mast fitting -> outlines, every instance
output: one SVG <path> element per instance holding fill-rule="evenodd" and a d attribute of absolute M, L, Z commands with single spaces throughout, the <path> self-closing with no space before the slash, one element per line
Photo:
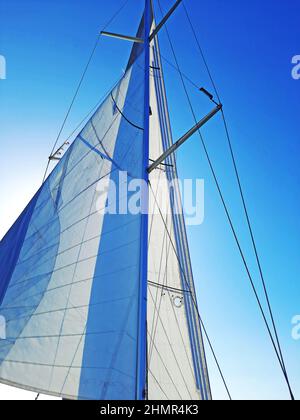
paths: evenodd
<path fill-rule="evenodd" d="M 159 165 L 164 161 L 173 153 L 184 143 L 196 132 L 203 126 L 219 112 L 222 108 L 222 104 L 218 104 L 213 110 L 202 119 L 184 135 L 177 141 L 168 149 L 156 160 L 148 167 L 148 172 L 150 173 L 151 172 Z"/>

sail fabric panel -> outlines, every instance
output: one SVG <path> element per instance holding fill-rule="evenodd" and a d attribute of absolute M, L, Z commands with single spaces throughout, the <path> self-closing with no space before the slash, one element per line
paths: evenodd
<path fill-rule="evenodd" d="M 84 348 L 79 394 L 83 396 L 87 395 L 89 399 L 102 399 L 115 400 L 122 399 L 131 400 L 136 399 L 137 393 L 138 324 L 140 271 L 141 223 L 142 217 L 140 212 L 135 214 L 130 210 L 123 214 L 119 211 L 115 214 L 106 214 L 103 222 L 102 235 L 99 246 L 99 255 L 95 269 L 95 280 L 92 287 L 87 326 L 87 335 Z M 144 112 L 143 113 L 144 93 L 144 54 L 140 53 L 131 69 L 132 73 L 123 109 L 124 118 L 120 124 L 118 138 L 112 158 L 118 168 L 128 173 L 128 182 L 142 179 L 144 170 L 142 165 Z M 112 172 L 110 180 L 120 187 L 119 170 Z M 116 206 L 119 210 L 124 197 L 119 193 L 116 202 Z M 136 192 L 131 191 L 125 200 L 129 205 Z M 118 113 L 120 98 L 123 92 L 119 91 L 116 100 L 116 110 Z M 91 365 L 98 369 L 90 369 Z M 100 299 L 102 304 L 98 305 Z"/>
<path fill-rule="evenodd" d="M 0 304 L 2 301 L 10 281 L 11 275 L 14 270 L 19 257 L 20 252 L 23 244 L 31 217 L 35 207 L 36 202 L 38 198 L 38 192 L 35 197 L 22 213 L 16 222 L 13 226 L 8 232 L 5 236 L 0 243 L 0 266 L 3 267 L 0 280 Z"/>
<path fill-rule="evenodd" d="M 171 203 L 170 197 L 168 197 L 166 168 L 161 166 L 150 174 L 151 187 L 149 194 L 150 213 L 149 220 L 148 285 L 148 354 L 149 374 L 148 395 L 150 400 L 185 400 L 200 399 L 200 395 L 196 385 L 187 319 L 185 311 L 185 302 L 190 291 L 185 292 L 182 286 L 180 269 L 176 252 L 173 247 L 176 243 Z M 158 110 L 155 81 L 157 74 L 153 71 L 151 79 L 151 103 L 152 113 L 150 125 L 150 156 L 154 159 L 162 154 L 164 150 L 162 140 L 161 125 Z"/>
<path fill-rule="evenodd" d="M 122 218 L 114 223 L 108 222 L 103 208 L 99 208 L 99 182 L 110 180 L 121 166 L 135 174 L 139 174 L 138 156 L 142 142 L 142 130 L 134 128 L 127 120 L 131 119 L 142 125 L 141 112 L 138 105 L 143 94 L 143 74 L 142 59 L 137 74 L 130 68 L 80 133 L 24 212 L 0 244 L 0 270 L 2 275 L 0 288 L 3 293 L 3 300 L 0 306 L 0 315 L 5 317 L 7 338 L 0 341 L 0 382 L 47 394 L 73 399 L 98 399 L 101 394 L 101 384 L 97 382 L 98 389 L 89 392 L 90 384 L 97 378 L 111 370 L 110 361 L 101 359 L 89 361 L 86 355 L 93 352 L 95 342 L 89 340 L 92 336 L 102 343 L 111 341 L 111 346 L 115 348 L 115 338 L 110 335 L 105 336 L 101 326 L 93 321 L 93 315 L 98 316 L 99 307 L 107 307 L 107 297 L 97 293 L 96 283 L 103 282 L 111 286 L 109 269 L 114 267 L 112 254 L 118 257 L 120 270 L 124 270 L 123 279 L 133 279 L 132 291 L 136 285 L 135 278 L 137 271 L 126 271 L 126 267 L 121 265 L 121 260 L 129 250 L 135 255 L 136 248 L 122 242 L 122 236 L 129 243 L 132 234 L 138 242 L 137 228 L 124 228 Z M 119 288 L 115 287 L 109 296 L 112 301 L 118 301 Z M 126 374 L 121 379 L 126 385 L 121 386 L 124 398 L 128 397 Z M 120 326 L 117 319 L 111 321 L 110 330 L 117 330 Z M 132 336 L 136 335 L 135 318 L 130 321 Z M 100 201 L 106 203 L 108 191 L 103 191 Z M 112 249 L 117 242 L 123 254 Z M 11 250 L 15 256 L 10 263 L 8 254 Z M 94 378 L 87 379 L 90 371 L 94 371 Z M 101 238 L 102 232 L 107 239 L 107 246 Z M 114 239 L 116 230 L 118 230 L 119 240 Z M 125 296 L 131 291 L 127 289 L 123 292 Z M 137 84 L 131 81 L 137 76 Z M 133 302 L 132 311 L 138 303 Z M 127 100 L 129 86 L 131 94 Z M 91 313 L 91 307 L 98 309 Z"/>
<path fill-rule="evenodd" d="M 27 207 L 27 209 L 32 209 L 29 213 L 26 210 L 27 226 L 26 234 L 20 246 L 20 251 L 16 263 L 12 269 L 10 279 L 0 309 L 0 314 L 6 319 L 7 329 L 6 333 L 9 337 L 7 344 L 0 341 L 0 363 L 4 360 L 11 350 L 14 344 L 14 339 L 20 335 L 31 316 L 38 306 L 42 295 L 46 289 L 54 266 L 55 253 L 57 250 L 57 244 L 47 244 L 46 252 L 38 251 L 37 243 L 40 247 L 46 247 L 42 237 L 36 237 L 32 231 L 31 222 L 34 219 L 37 227 L 43 220 L 39 216 L 39 203 L 45 201 L 50 217 L 53 217 L 53 222 L 51 226 L 52 231 L 56 236 L 59 232 L 59 223 L 56 215 L 48 185 L 45 185 Z M 17 234 L 10 242 L 13 252 L 16 248 L 14 241 L 20 239 Z M 43 267 L 43 274 L 40 274 L 38 270 L 29 270 L 29 266 L 38 267 Z M 1 247 L 1 253 L 5 259 L 7 251 Z M 19 223 L 17 221 L 10 231 L 14 232 Z M 6 266 L 4 262 L 1 268 Z M 50 228 L 49 235 L 51 237 Z"/>
<path fill-rule="evenodd" d="M 150 182 L 151 186 L 149 196 L 150 207 L 149 234 L 148 295 L 148 342 L 149 386 L 148 393 L 149 399 L 175 400 L 182 399 L 191 400 L 202 399 L 211 399 L 204 348 L 196 303 L 196 297 L 192 272 L 186 237 L 184 218 L 182 211 L 177 214 L 174 209 L 182 210 L 179 186 L 177 180 L 176 161 L 174 155 L 163 164 L 159 165 L 150 175 Z M 151 49 L 152 68 L 150 81 L 151 85 L 151 103 L 152 115 L 150 119 L 150 158 L 154 160 L 162 154 L 172 143 L 172 139 L 163 79 L 162 66 L 160 58 L 157 38 L 152 44 Z M 168 188 L 168 182 L 172 182 L 172 188 Z"/>

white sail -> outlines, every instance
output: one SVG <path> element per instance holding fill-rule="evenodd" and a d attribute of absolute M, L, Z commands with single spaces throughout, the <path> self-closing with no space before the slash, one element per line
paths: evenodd
<path fill-rule="evenodd" d="M 142 273 L 145 269 L 140 253 L 147 240 L 142 234 L 142 213 L 120 212 L 121 197 L 118 198 L 116 213 L 102 212 L 107 203 L 108 191 L 99 187 L 99 182 L 110 181 L 121 189 L 120 172 L 128 172 L 128 178 L 142 180 L 145 173 L 143 158 L 145 134 L 145 100 L 148 96 L 145 87 L 145 44 L 136 43 L 133 48 L 125 75 L 73 142 L 69 149 L 16 222 L 0 243 L 0 316 L 5 317 L 7 335 L 0 343 L 0 382 L 30 390 L 71 399 L 140 399 L 146 383 L 140 383 L 140 373 L 145 374 L 145 352 L 146 325 L 140 329 L 142 299 L 140 293 Z M 148 398 L 153 399 L 210 399 L 207 371 L 183 217 L 169 213 L 165 220 L 159 211 L 165 202 L 169 209 L 181 201 L 177 185 L 171 194 L 159 198 L 151 183 L 158 177 L 162 183 L 176 177 L 176 162 L 174 156 L 165 163 L 171 165 L 165 170 L 157 169 L 151 174 L 148 257 L 148 312 L 147 316 L 148 344 Z M 155 159 L 172 143 L 158 44 L 157 40 L 151 43 L 150 157 Z M 138 38 L 144 35 L 144 19 L 138 32 Z"/>
<path fill-rule="evenodd" d="M 149 226 L 148 294 L 148 399 L 176 400 L 185 399 L 210 399 L 211 397 L 203 344 L 197 310 L 195 306 L 196 299 L 189 255 L 187 245 L 183 214 L 175 215 L 175 203 L 180 210 L 180 195 L 177 180 L 176 162 L 174 157 L 150 173 L 150 182 L 149 201 L 150 205 Z M 157 39 L 151 43 L 150 102 L 151 109 L 150 126 L 150 158 L 157 159 L 172 143 L 171 132 L 163 78 L 163 72 L 158 43 Z M 169 181 L 173 181 L 174 189 L 162 194 Z"/>
<path fill-rule="evenodd" d="M 99 190 L 99 183 L 106 181 L 118 182 L 119 170 L 127 171 L 133 178 L 141 178 L 143 170 L 140 157 L 142 153 L 144 110 L 140 105 L 144 100 L 144 57 L 142 48 L 133 60 L 119 84 L 109 95 L 72 144 L 69 149 L 16 222 L 0 243 L 0 314 L 6 321 L 6 337 L 0 341 L 0 382 L 30 390 L 71 399 L 136 399 L 136 368 L 138 332 L 139 295 L 138 290 L 140 273 L 139 260 L 141 241 L 140 227 L 141 215 L 121 214 L 107 214 L 103 211 L 106 204 L 107 190 Z"/>

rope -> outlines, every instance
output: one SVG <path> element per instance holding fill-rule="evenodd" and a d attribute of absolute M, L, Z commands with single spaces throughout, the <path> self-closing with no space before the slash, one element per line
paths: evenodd
<path fill-rule="evenodd" d="M 144 131 L 144 128 L 141 127 L 130 121 L 120 109 L 117 104 L 114 98 L 112 93 L 111 92 L 111 97 L 113 102 L 115 106 L 118 111 L 127 122 L 135 128 L 139 130 Z"/>
<path fill-rule="evenodd" d="M 90 65 L 95 53 L 101 37 L 101 31 L 96 39 L 95 43 L 90 54 L 86 65 L 84 69 L 75 92 L 68 109 L 66 115 L 60 128 L 50 155 L 51 158 L 55 150 L 62 133 L 72 109 L 79 92 L 84 80 Z M 127 4 L 129 0 L 126 0 L 116 12 L 103 27 L 102 31 L 104 31 L 115 19 L 124 8 Z M 50 164 L 51 160 L 49 157 L 46 167 L 43 178 L 43 183 L 45 182 Z"/>
<path fill-rule="evenodd" d="M 287 383 L 292 400 L 295 399 L 291 388 L 286 368 L 278 333 L 273 311 L 268 292 L 260 258 L 248 210 L 244 193 L 233 147 L 225 115 L 223 108 L 221 111 L 227 140 L 234 169 L 241 199 L 247 223 L 256 260 L 260 275 L 260 277 L 264 292 L 276 340 L 282 365 L 282 369 L 287 382 Z M 201 56 L 219 103 L 222 103 L 218 90 L 202 48 L 185 4 L 182 2 L 184 10 L 192 31 Z"/>

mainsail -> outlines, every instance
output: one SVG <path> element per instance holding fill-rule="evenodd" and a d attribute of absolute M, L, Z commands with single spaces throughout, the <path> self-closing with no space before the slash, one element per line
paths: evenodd
<path fill-rule="evenodd" d="M 150 174 L 150 183 L 149 200 L 150 204 L 149 227 L 148 298 L 148 356 L 149 378 L 149 399 L 195 399 L 210 399 L 211 395 L 199 318 L 192 271 L 179 189 L 175 155 L 172 155 L 162 166 Z M 151 46 L 150 100 L 152 113 L 150 120 L 150 158 L 155 159 L 171 146 L 172 138 L 158 39 L 156 38 Z M 165 185 L 168 185 L 168 195 L 162 195 Z"/>
<path fill-rule="evenodd" d="M 29 390 L 70 399 L 131 400 L 140 398 L 139 381 L 142 365 L 139 361 L 141 286 L 141 248 L 146 244 L 142 232 L 142 214 L 123 211 L 105 212 L 110 192 L 104 185 L 112 183 L 122 190 L 120 172 L 126 172 L 129 179 L 143 179 L 143 161 L 145 82 L 145 44 L 134 45 L 125 74 L 83 129 L 18 219 L 0 243 L 0 315 L 6 319 L 6 339 L 0 341 L 0 382 Z M 150 174 L 149 203 L 148 272 L 147 337 L 147 384 L 143 384 L 145 399 L 210 399 L 211 396 L 183 215 L 174 213 L 173 208 L 181 206 L 176 170 L 175 156 L 168 158 L 167 165 L 154 171 Z M 155 159 L 172 144 L 172 139 L 158 41 L 156 37 L 150 44 L 150 158 Z M 162 182 L 173 180 L 175 185 L 163 199 L 170 211 L 165 215 L 160 210 L 160 199 L 152 185 L 154 178 Z M 144 36 L 144 17 L 137 36 Z M 122 206 L 122 196 L 117 196 L 117 210 Z"/>

